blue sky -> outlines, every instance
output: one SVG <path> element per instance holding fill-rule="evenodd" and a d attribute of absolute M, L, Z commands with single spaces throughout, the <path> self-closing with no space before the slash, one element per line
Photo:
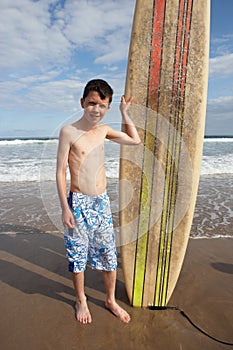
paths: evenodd
<path fill-rule="evenodd" d="M 33 0 L 1 0 L 0 5 L 1 20 L 0 25 L 0 137 L 25 137 L 54 136 L 62 123 L 76 117 L 81 115 L 79 100 L 86 81 L 95 77 L 106 79 L 114 87 L 113 113 L 117 106 L 124 89 L 128 49 L 135 1 L 131 0 Z M 233 135 L 233 27 L 232 22 L 233 0 L 212 0 L 211 9 L 211 31 L 209 77 L 209 86 L 207 110 L 206 135 Z"/>

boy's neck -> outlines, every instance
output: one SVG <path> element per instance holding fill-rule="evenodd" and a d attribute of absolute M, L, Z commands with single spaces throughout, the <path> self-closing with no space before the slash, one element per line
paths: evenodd
<path fill-rule="evenodd" d="M 96 127 L 97 126 L 99 125 L 97 124 L 93 124 L 88 121 L 85 117 L 84 115 L 75 123 L 78 128 L 84 131 L 88 131 Z"/>

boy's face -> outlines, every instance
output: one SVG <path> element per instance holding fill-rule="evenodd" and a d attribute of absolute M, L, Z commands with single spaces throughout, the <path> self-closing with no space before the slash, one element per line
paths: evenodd
<path fill-rule="evenodd" d="M 101 121 L 106 113 L 109 109 L 109 97 L 104 98 L 106 99 L 101 99 L 99 93 L 95 91 L 91 91 L 87 96 L 85 99 L 81 98 L 81 105 L 84 110 L 84 115 L 89 123 L 93 124 L 94 125 Z"/>

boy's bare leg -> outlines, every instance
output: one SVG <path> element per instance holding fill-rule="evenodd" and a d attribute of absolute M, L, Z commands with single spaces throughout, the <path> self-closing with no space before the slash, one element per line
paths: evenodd
<path fill-rule="evenodd" d="M 130 321 L 130 315 L 116 303 L 115 297 L 116 277 L 116 271 L 102 271 L 103 273 L 103 277 L 106 290 L 106 301 L 105 305 L 115 316 L 119 318 L 122 322 L 127 323 Z"/>
<path fill-rule="evenodd" d="M 79 322 L 83 324 L 91 323 L 92 321 L 91 315 L 88 307 L 86 297 L 84 291 L 84 272 L 79 272 L 81 273 L 72 273 L 73 282 L 76 293 L 76 306 L 75 304 L 76 317 Z"/>

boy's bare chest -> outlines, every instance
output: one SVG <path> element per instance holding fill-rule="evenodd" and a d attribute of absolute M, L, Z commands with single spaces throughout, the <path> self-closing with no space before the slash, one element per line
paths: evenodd
<path fill-rule="evenodd" d="M 103 134 L 96 132 L 89 132 L 84 134 L 77 138 L 73 144 L 71 148 L 71 153 L 76 157 L 80 159 L 88 157 L 90 159 L 91 159 L 95 160 L 96 158 L 100 159 L 100 158 L 104 157 L 104 142 L 105 138 Z"/>

